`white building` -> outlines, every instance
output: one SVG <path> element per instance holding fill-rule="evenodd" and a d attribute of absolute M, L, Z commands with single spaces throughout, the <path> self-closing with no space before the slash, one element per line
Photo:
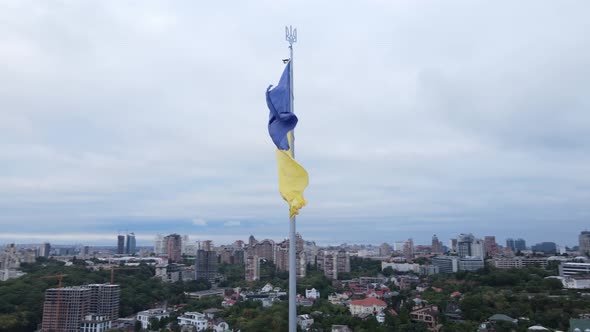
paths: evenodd
<path fill-rule="evenodd" d="M 405 241 L 395 241 L 394 244 L 394 250 L 401 252 L 403 249 L 403 248 Z"/>
<path fill-rule="evenodd" d="M 406 263 L 395 263 L 381 262 L 381 266 L 382 270 L 386 269 L 387 267 L 391 267 L 394 271 L 405 272 L 413 272 L 418 274 L 420 271 L 420 265 L 418 264 Z"/>
<path fill-rule="evenodd" d="M 349 303 L 349 310 L 353 316 L 358 316 L 362 314 L 372 314 L 376 315 L 387 307 L 387 305 L 384 301 L 374 298 L 369 297 L 361 300 L 354 300 Z"/>
<path fill-rule="evenodd" d="M 215 332 L 223 332 L 229 330 L 229 324 L 220 318 L 214 318 L 214 314 L 210 312 L 209 314 L 205 314 L 197 312 L 185 312 L 182 316 L 178 317 L 178 324 L 181 326 L 192 326 L 196 327 L 197 331 L 201 331 L 209 329 Z"/>
<path fill-rule="evenodd" d="M 565 277 L 574 275 L 579 274 L 590 274 L 590 263 L 584 263 L 568 262 L 564 262 L 560 264 L 559 268 L 559 272 L 560 276 Z"/>
<path fill-rule="evenodd" d="M 208 321 L 205 315 L 201 313 L 195 312 L 185 312 L 183 315 L 178 317 L 178 324 L 181 326 L 187 325 L 196 327 L 197 331 L 201 331 L 206 330 L 209 326 Z"/>
<path fill-rule="evenodd" d="M 379 256 L 379 248 L 364 248 L 366 249 L 362 249 L 358 250 L 358 257 L 374 257 Z"/>
<path fill-rule="evenodd" d="M 476 271 L 480 269 L 484 268 L 484 262 L 483 257 L 479 256 L 467 256 L 465 257 L 461 257 L 459 260 L 459 270 L 462 271 Z"/>
<path fill-rule="evenodd" d="M 17 278 L 25 274 L 19 271 L 21 261 L 19 259 L 16 246 L 13 244 L 8 244 L 0 254 L 0 281 L 5 281 L 13 278 Z"/>
<path fill-rule="evenodd" d="M 159 235 L 156 235 L 154 243 L 154 253 L 157 255 L 161 255 L 166 254 L 166 251 L 164 239 L 162 235 L 158 234 Z"/>
<path fill-rule="evenodd" d="M 472 242 L 471 249 L 472 253 L 471 256 L 484 258 L 486 257 L 485 246 L 485 242 L 481 239 L 474 239 L 473 244 Z"/>
<path fill-rule="evenodd" d="M 564 278 L 565 280 L 566 288 L 571 289 L 590 289 L 590 279 L 589 277 L 577 276 L 572 276 L 570 277 Z"/>
<path fill-rule="evenodd" d="M 190 281 L 195 279 L 195 270 L 193 265 L 188 266 L 181 264 L 160 264 L 156 266 L 155 273 L 155 277 L 160 279 L 165 282 Z"/>
<path fill-rule="evenodd" d="M 310 315 L 306 314 L 302 315 L 298 315 L 297 318 L 297 323 L 301 328 L 302 330 L 306 330 L 311 327 L 312 324 L 313 326 L 314 320 Z"/>
<path fill-rule="evenodd" d="M 90 314 L 92 315 L 86 315 L 80 324 L 80 332 L 104 332 L 108 331 L 111 327 L 111 321 L 105 316 L 96 315 Z"/>
<path fill-rule="evenodd" d="M 1 270 L 0 271 L 0 281 L 5 281 L 11 279 L 18 278 L 26 274 L 26 273 L 17 270 L 3 269 Z"/>
<path fill-rule="evenodd" d="M 214 319 L 209 322 L 210 328 L 211 330 L 212 328 L 214 332 L 224 332 L 230 330 L 229 328 L 229 324 L 221 319 Z"/>
<path fill-rule="evenodd" d="M 272 284 L 268 283 L 263 287 L 261 288 L 261 292 L 266 293 L 270 292 L 274 289 L 273 288 Z"/>
<path fill-rule="evenodd" d="M 458 257 L 454 256 L 436 256 L 432 258 L 432 265 L 438 267 L 440 273 L 455 273 L 459 271 Z"/>
<path fill-rule="evenodd" d="M 536 266 L 543 268 L 546 268 L 549 260 L 545 257 L 526 257 L 519 256 L 515 257 L 498 257 L 488 260 L 494 267 L 501 269 L 520 268 Z"/>
<path fill-rule="evenodd" d="M 349 297 L 347 294 L 339 293 L 334 293 L 329 295 L 328 296 L 328 301 L 333 304 L 336 305 L 342 304 L 343 303 L 349 299 Z"/>
<path fill-rule="evenodd" d="M 305 290 L 306 294 L 306 298 L 310 299 L 311 298 L 316 299 L 320 298 L 320 292 L 318 291 L 314 288 L 313 288 L 309 290 L 307 289 Z"/>
<path fill-rule="evenodd" d="M 196 242 L 191 242 L 189 237 L 188 235 L 184 235 L 182 236 L 181 245 L 181 254 L 183 255 L 192 256 L 196 256 L 197 254 L 198 246 Z"/>
<path fill-rule="evenodd" d="M 551 276 L 546 278 L 554 278 L 560 280 L 562 283 L 564 288 L 569 289 L 590 289 L 590 277 L 586 276 L 580 276 L 575 275 L 571 276 L 563 277 Z"/>
<path fill-rule="evenodd" d="M 142 325 L 142 329 L 149 329 L 149 324 L 150 320 L 154 319 L 161 320 L 162 318 L 166 318 L 169 317 L 169 311 L 168 311 L 164 309 L 150 309 L 148 310 L 142 311 L 137 314 L 137 321 L 140 321 Z"/>

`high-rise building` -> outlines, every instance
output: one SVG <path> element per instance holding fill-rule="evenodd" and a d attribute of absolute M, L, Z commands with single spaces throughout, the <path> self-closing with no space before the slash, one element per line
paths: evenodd
<path fill-rule="evenodd" d="M 553 242 L 544 242 L 533 245 L 531 249 L 536 252 L 542 252 L 546 254 L 555 254 L 557 251 L 557 245 Z"/>
<path fill-rule="evenodd" d="M 289 253 L 290 251 L 289 240 L 284 240 L 284 241 L 274 246 L 275 250 L 274 255 L 275 265 L 278 271 L 290 271 L 289 260 Z M 304 241 L 299 233 L 297 233 L 296 238 L 296 260 L 297 278 L 306 277 L 307 267 L 307 259 L 306 253 L 304 247 Z M 261 245 L 264 241 L 257 245 Z"/>
<path fill-rule="evenodd" d="M 350 257 L 348 253 L 344 250 L 339 250 L 336 254 L 336 267 L 338 272 L 342 272 L 349 273 L 351 268 L 350 267 Z"/>
<path fill-rule="evenodd" d="M 414 256 L 414 250 L 415 250 L 413 241 L 412 239 L 408 239 L 408 240 L 404 242 L 403 250 L 403 254 L 407 261 L 408 260 L 412 260 Z"/>
<path fill-rule="evenodd" d="M 237 249 L 239 250 L 234 250 L 233 255 L 233 262 L 230 263 L 232 264 L 238 264 L 243 265 L 245 262 L 245 251 L 241 249 Z"/>
<path fill-rule="evenodd" d="M 334 251 L 323 251 L 319 252 L 321 253 L 320 257 L 322 258 L 322 262 L 321 266 L 324 272 L 324 274 L 327 278 L 332 279 L 336 279 L 338 278 L 338 274 L 336 258 L 336 252 Z"/>
<path fill-rule="evenodd" d="M 103 284 L 90 284 L 92 285 L 46 289 L 43 311 L 42 332 L 79 332 L 82 326 L 86 326 L 89 322 L 85 319 L 89 315 L 95 315 L 103 317 L 101 321 L 109 321 L 119 318 L 119 312 L 120 290 L 119 285 Z"/>
<path fill-rule="evenodd" d="M 248 246 L 251 247 L 258 243 L 258 242 L 253 235 L 250 235 L 248 243 Z"/>
<path fill-rule="evenodd" d="M 302 278 L 306 277 L 307 271 L 307 265 L 306 252 L 302 251 L 296 254 L 296 277 L 298 278 Z"/>
<path fill-rule="evenodd" d="M 224 264 L 244 264 L 244 250 L 232 247 L 221 246 L 216 250 L 219 258 L 218 262 Z M 196 252 L 195 255 L 196 257 Z"/>
<path fill-rule="evenodd" d="M 178 263 L 182 262 L 181 250 L 182 246 L 181 236 L 177 234 L 171 234 L 165 237 L 164 236 L 164 240 L 167 256 L 168 254 L 168 261 L 171 263 Z"/>
<path fill-rule="evenodd" d="M 515 242 L 513 238 L 507 238 L 506 241 L 506 248 L 510 248 L 511 251 L 515 251 Z"/>
<path fill-rule="evenodd" d="M 234 264 L 232 263 L 233 253 L 233 248 L 224 246 L 223 246 L 217 249 L 219 259 L 219 263 L 224 264 Z"/>
<path fill-rule="evenodd" d="M 130 255 L 134 255 L 136 252 L 136 241 L 134 233 L 128 233 L 126 237 L 126 244 L 125 253 Z"/>
<path fill-rule="evenodd" d="M 155 255 L 165 255 L 166 253 L 166 247 L 165 243 L 164 238 L 162 235 L 158 234 L 159 235 L 156 235 L 154 243 L 154 251 Z"/>
<path fill-rule="evenodd" d="M 245 277 L 246 281 L 255 281 L 260 279 L 260 258 L 256 255 L 250 255 L 246 257 L 245 272 Z"/>
<path fill-rule="evenodd" d="M 455 256 L 436 256 L 432 258 L 432 265 L 436 266 L 439 270 L 440 273 L 454 273 L 458 271 L 459 267 L 459 258 Z"/>
<path fill-rule="evenodd" d="M 218 260 L 216 251 L 209 251 L 200 249 L 202 250 L 197 250 L 197 253 L 195 261 L 195 279 L 203 279 L 211 281 L 214 281 L 217 273 L 217 262 Z"/>
<path fill-rule="evenodd" d="M 68 287 L 47 289 L 45 293 L 45 300 L 43 308 L 42 328 L 41 332 L 80 332 L 80 324 L 84 317 L 89 312 L 90 300 L 90 289 L 86 287 L 79 287 Z"/>
<path fill-rule="evenodd" d="M 303 252 L 304 248 L 305 242 L 302 237 L 300 233 L 296 233 L 296 253 L 298 253 Z M 289 242 L 289 240 L 286 241 Z"/>
<path fill-rule="evenodd" d="M 319 247 L 312 241 L 305 241 L 304 248 L 304 250 L 306 257 L 307 264 L 315 265 L 316 263 Z"/>
<path fill-rule="evenodd" d="M 317 269 L 321 271 L 324 271 L 325 260 L 325 256 L 326 250 L 320 249 L 318 252 L 316 259 Z"/>
<path fill-rule="evenodd" d="M 508 238 L 506 241 L 506 246 L 509 247 L 514 252 L 526 250 L 526 242 L 524 239 L 520 238 L 516 239 L 516 240 L 512 238 Z"/>
<path fill-rule="evenodd" d="M 402 252 L 403 250 L 403 248 L 405 241 L 395 241 L 394 244 L 394 249 L 399 252 Z"/>
<path fill-rule="evenodd" d="M 485 246 L 484 241 L 480 239 L 476 239 L 471 233 L 467 234 L 460 234 L 457 238 L 457 252 L 460 257 L 476 257 L 485 258 L 486 253 L 485 250 Z"/>
<path fill-rule="evenodd" d="M 526 250 L 526 241 L 524 240 L 525 239 L 519 238 L 515 240 L 515 251 L 521 251 Z"/>
<path fill-rule="evenodd" d="M 120 286 L 115 284 L 90 284 L 86 286 L 91 290 L 90 296 L 89 313 L 107 317 L 108 320 L 114 320 L 119 318 L 120 288 Z"/>
<path fill-rule="evenodd" d="M 325 276 L 330 279 L 337 279 L 339 273 L 350 272 L 350 258 L 349 253 L 342 249 L 340 250 L 321 250 L 318 254 L 318 268 L 324 271 Z"/>
<path fill-rule="evenodd" d="M 205 241 L 201 241 L 200 244 L 199 249 L 207 251 L 213 251 L 214 249 L 214 245 L 212 240 L 203 240 Z"/>
<path fill-rule="evenodd" d="M 457 252 L 460 257 L 474 256 L 472 250 L 473 249 L 472 245 L 475 239 L 473 235 L 471 234 L 460 234 L 457 238 Z"/>
<path fill-rule="evenodd" d="M 452 239 L 450 239 L 449 243 L 451 251 L 456 253 L 457 251 L 458 253 L 458 243 L 456 238 Z"/>
<path fill-rule="evenodd" d="M 433 235 L 431 243 L 431 253 L 436 254 L 442 254 L 443 252 L 443 246 L 441 241 L 439 241 L 437 235 Z"/>
<path fill-rule="evenodd" d="M 189 236 L 187 235 L 183 235 L 181 240 L 182 244 L 181 251 L 181 255 L 185 255 L 194 257 L 195 256 L 198 249 L 203 249 L 198 247 L 196 242 L 191 242 Z"/>
<path fill-rule="evenodd" d="M 125 253 L 125 236 L 121 235 L 118 235 L 117 240 L 117 254 L 121 254 L 120 255 Z"/>
<path fill-rule="evenodd" d="M 479 239 L 474 239 L 473 243 L 471 244 L 471 248 L 472 256 L 475 257 L 485 258 L 486 257 L 485 244 L 483 240 Z"/>
<path fill-rule="evenodd" d="M 40 248 L 40 253 L 38 254 L 42 257 L 48 258 L 50 253 L 51 247 L 50 243 L 44 242 Z"/>
<path fill-rule="evenodd" d="M 274 262 L 277 270 L 280 271 L 288 271 L 289 267 L 289 246 L 288 241 L 283 241 L 275 246 L 275 252 L 274 254 L 275 260 Z"/>
<path fill-rule="evenodd" d="M 21 260 L 15 244 L 11 242 L 11 244 L 6 245 L 3 251 L 0 251 L 0 281 L 5 281 L 12 278 L 16 278 L 23 275 L 19 271 Z"/>
<path fill-rule="evenodd" d="M 497 243 L 496 242 L 495 236 L 485 236 L 484 238 L 485 250 L 486 254 L 490 256 L 492 256 L 500 253 L 500 251 Z"/>
<path fill-rule="evenodd" d="M 255 255 L 260 257 L 258 258 L 263 258 L 274 263 L 275 261 L 275 242 L 272 240 L 266 239 L 259 242 L 256 241 L 253 246 L 248 246 L 247 251 L 247 255 Z"/>
<path fill-rule="evenodd" d="M 391 246 L 387 243 L 382 243 L 379 248 L 379 252 L 380 256 L 384 256 L 387 257 L 391 256 L 392 252 L 392 250 Z"/>
<path fill-rule="evenodd" d="M 590 253 L 590 231 L 582 231 L 579 236 L 579 250 L 580 254 L 585 255 L 589 255 Z"/>

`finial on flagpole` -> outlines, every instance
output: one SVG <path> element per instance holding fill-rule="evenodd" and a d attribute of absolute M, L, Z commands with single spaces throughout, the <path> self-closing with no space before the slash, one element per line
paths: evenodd
<path fill-rule="evenodd" d="M 288 41 L 291 47 L 293 44 L 293 43 L 297 42 L 297 31 L 296 27 L 294 30 L 292 26 L 285 26 L 286 41 Z"/>

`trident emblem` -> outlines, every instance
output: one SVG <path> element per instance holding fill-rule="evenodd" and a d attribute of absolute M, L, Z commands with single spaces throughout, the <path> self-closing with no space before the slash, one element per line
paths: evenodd
<path fill-rule="evenodd" d="M 288 41 L 291 47 L 293 43 L 297 42 L 297 31 L 296 27 L 294 30 L 292 26 L 286 26 L 285 29 L 286 41 Z"/>

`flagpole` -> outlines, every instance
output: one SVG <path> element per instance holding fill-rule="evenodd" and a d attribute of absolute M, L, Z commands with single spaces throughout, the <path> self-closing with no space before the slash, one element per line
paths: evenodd
<path fill-rule="evenodd" d="M 296 299 L 296 278 L 297 274 L 296 257 L 296 218 L 294 216 L 290 218 L 289 247 L 289 332 L 297 332 L 297 322 Z M 290 57 L 289 62 L 290 60 L 290 95 L 291 101 L 290 105 L 291 109 L 290 111 L 294 113 L 293 75 L 293 45 L 297 40 L 297 30 L 290 27 L 285 27 L 286 35 L 286 39 L 289 43 Z M 294 139 L 293 139 L 290 146 L 292 153 L 292 157 L 295 157 L 295 152 Z"/>

